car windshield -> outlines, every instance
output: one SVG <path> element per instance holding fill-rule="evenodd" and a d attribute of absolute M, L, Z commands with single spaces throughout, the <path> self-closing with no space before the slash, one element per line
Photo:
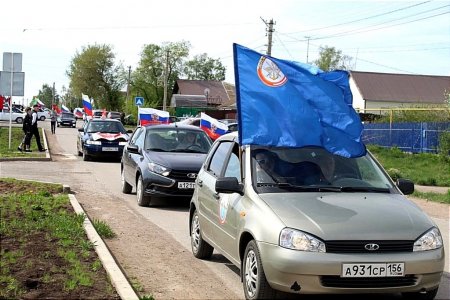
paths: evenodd
<path fill-rule="evenodd" d="M 362 192 L 392 192 L 396 191 L 391 181 L 374 160 L 369 153 L 362 157 L 356 158 L 347 158 L 329 153 L 325 149 L 316 147 L 294 148 L 253 147 L 251 147 L 253 183 L 258 192 L 282 192 L 288 190 L 299 191 Z"/>
<path fill-rule="evenodd" d="M 86 132 L 91 133 L 95 132 L 114 133 L 126 133 L 126 131 L 122 124 L 119 122 L 103 121 L 100 121 L 96 122 L 90 122 L 86 128 Z"/>
<path fill-rule="evenodd" d="M 211 141 L 205 132 L 186 129 L 161 128 L 155 129 L 147 130 L 145 142 L 145 148 L 150 151 L 169 152 L 201 153 L 207 153 L 211 146 Z"/>
<path fill-rule="evenodd" d="M 64 118 L 72 118 L 70 119 L 75 118 L 72 116 L 74 115 L 70 113 L 62 113 L 61 117 Z"/>

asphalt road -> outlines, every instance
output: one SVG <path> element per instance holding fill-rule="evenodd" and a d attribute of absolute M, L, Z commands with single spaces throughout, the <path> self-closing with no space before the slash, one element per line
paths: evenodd
<path fill-rule="evenodd" d="M 133 213 L 141 215 L 150 222 L 154 223 L 162 230 L 161 234 L 167 233 L 189 251 L 191 251 L 187 225 L 188 221 L 188 208 L 186 203 L 175 203 L 170 204 L 164 203 L 157 207 L 148 208 L 138 207 L 135 194 L 126 195 L 121 192 L 120 173 L 120 163 L 116 161 L 85 162 L 77 156 L 76 141 L 77 130 L 72 128 L 56 128 L 56 136 L 60 149 L 52 149 L 52 155 L 58 158 L 58 162 L 1 162 L 0 171 L 0 177 L 8 177 L 46 181 L 67 184 L 73 189 L 88 191 L 95 197 L 95 193 L 106 193 L 112 197 L 116 197 L 122 200 Z M 220 263 L 216 261 L 212 262 L 205 261 L 205 265 L 221 278 L 226 285 L 228 290 L 233 291 L 237 297 L 242 297 L 242 286 L 237 268 L 223 258 Z M 447 252 L 446 272 L 443 277 L 437 299 L 450 299 L 450 291 L 449 284 L 450 280 L 448 259 L 449 247 L 448 235 L 449 231 L 449 220 L 435 219 L 438 225 L 445 236 Z M 348 297 L 328 296 L 320 299 L 349 299 Z M 398 295 L 386 295 L 382 299 L 401 299 Z M 373 296 L 367 295 L 364 299 L 381 299 L 379 295 Z M 51 123 L 47 121 L 39 124 L 49 129 Z M 314 295 L 303 299 L 318 299 Z M 208 287 L 220 289 L 222 287 Z M 81 126 L 80 120 L 77 127 Z M 357 297 L 353 299 L 361 299 Z"/>

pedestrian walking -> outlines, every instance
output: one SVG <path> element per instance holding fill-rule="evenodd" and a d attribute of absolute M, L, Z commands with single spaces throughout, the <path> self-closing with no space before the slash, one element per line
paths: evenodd
<path fill-rule="evenodd" d="M 55 134 L 56 125 L 57 119 L 57 115 L 55 110 L 52 110 L 51 115 L 51 130 L 52 134 Z"/>
<path fill-rule="evenodd" d="M 25 109 L 26 114 L 23 121 L 23 124 L 22 128 L 24 132 L 24 137 L 21 143 L 18 148 L 19 151 L 32 152 L 30 148 L 30 144 L 32 135 L 31 133 L 32 127 L 32 112 L 30 106 Z"/>
<path fill-rule="evenodd" d="M 41 153 L 42 152 L 47 150 L 42 146 L 40 138 L 39 130 L 38 125 L 38 115 L 37 113 L 39 109 L 39 107 L 38 105 L 34 105 L 33 108 L 32 119 L 31 128 L 31 132 L 32 136 L 35 136 L 38 149 Z"/>

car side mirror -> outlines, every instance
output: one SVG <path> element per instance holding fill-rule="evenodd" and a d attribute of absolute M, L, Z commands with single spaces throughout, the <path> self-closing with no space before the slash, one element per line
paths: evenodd
<path fill-rule="evenodd" d="M 130 130 L 130 129 L 125 132 L 129 133 L 133 133 L 133 130 Z"/>
<path fill-rule="evenodd" d="M 78 131 L 80 132 L 84 132 L 84 128 L 79 128 Z"/>
<path fill-rule="evenodd" d="M 136 154 L 140 154 L 139 147 L 136 145 L 127 145 L 127 150 L 129 153 Z"/>
<path fill-rule="evenodd" d="M 414 191 L 414 184 L 411 180 L 405 179 L 403 179 L 399 178 L 401 179 L 397 179 L 396 185 L 404 195 L 409 195 L 413 193 Z"/>
<path fill-rule="evenodd" d="M 239 183 L 236 177 L 223 177 L 218 179 L 217 180 L 215 186 L 215 191 L 218 193 L 228 193 L 226 194 L 237 193 L 241 195 L 241 196 L 244 195 L 244 188 L 242 183 Z"/>

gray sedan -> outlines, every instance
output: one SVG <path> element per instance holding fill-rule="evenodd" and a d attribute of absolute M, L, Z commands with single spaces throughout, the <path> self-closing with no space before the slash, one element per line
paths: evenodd
<path fill-rule="evenodd" d="M 392 181 L 380 165 L 370 154 L 357 158 L 346 158 L 331 154 L 321 148 L 311 147 L 297 149 L 249 146 L 240 147 L 236 132 L 220 137 L 213 145 L 198 175 L 190 209 L 190 230 L 192 250 L 195 257 L 205 259 L 211 257 L 214 249 L 226 257 L 241 270 L 244 294 L 247 299 L 273 298 L 277 290 L 298 294 L 402 293 L 405 297 L 417 299 L 435 299 L 444 267 L 444 251 L 442 237 L 437 227 L 430 218 L 403 195 L 413 193 L 414 185 L 408 180 Z"/>

